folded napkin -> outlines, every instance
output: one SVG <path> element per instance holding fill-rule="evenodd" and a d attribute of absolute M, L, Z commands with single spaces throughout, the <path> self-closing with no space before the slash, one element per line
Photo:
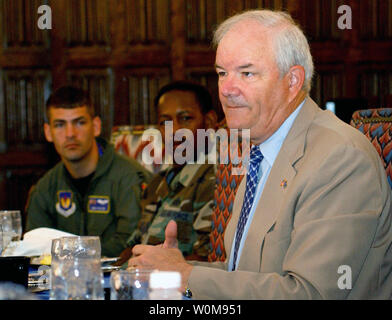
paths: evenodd
<path fill-rule="evenodd" d="M 68 236 L 76 236 L 73 234 L 54 229 L 48 228 L 38 228 L 25 233 L 22 241 L 15 242 L 11 242 L 7 249 L 4 251 L 3 256 L 39 256 L 51 253 L 51 244 L 52 240 L 58 238 Z"/>

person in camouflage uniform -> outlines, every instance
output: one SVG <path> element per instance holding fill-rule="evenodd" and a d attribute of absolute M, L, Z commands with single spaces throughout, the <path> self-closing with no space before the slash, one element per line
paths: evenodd
<path fill-rule="evenodd" d="M 138 224 L 138 228 L 135 231 L 129 242 L 130 246 L 140 243 L 155 245 L 163 242 L 165 238 L 165 227 L 170 220 L 176 220 L 178 228 L 178 234 L 179 248 L 188 259 L 192 259 L 205 260 L 208 255 L 209 235 L 211 228 L 211 221 L 213 201 L 213 193 L 215 186 L 215 166 L 212 164 L 188 164 L 182 167 L 171 168 L 161 172 L 155 176 L 144 193 L 141 203 L 143 210 L 142 217 Z"/>
<path fill-rule="evenodd" d="M 141 202 L 142 216 L 135 231 L 128 241 L 129 249 L 121 255 L 120 265 L 129 258 L 133 246 L 140 243 L 154 245 L 162 243 L 165 238 L 165 227 L 170 220 L 175 220 L 178 226 L 178 236 L 179 248 L 188 259 L 201 260 L 206 260 L 208 256 L 209 240 L 215 183 L 215 164 L 199 164 L 195 163 L 185 163 L 181 165 L 176 163 L 154 176 L 150 183 L 143 193 Z M 174 134 L 178 129 L 187 129 L 192 131 L 194 139 L 195 161 L 201 155 L 196 153 L 196 137 L 197 129 L 216 128 L 217 117 L 212 105 L 212 99 L 207 89 L 200 85 L 189 82 L 179 81 L 170 84 L 162 88 L 155 99 L 155 106 L 158 112 L 158 122 L 162 136 L 165 137 L 165 121 L 172 121 Z M 173 141 L 174 152 L 182 142 Z"/>

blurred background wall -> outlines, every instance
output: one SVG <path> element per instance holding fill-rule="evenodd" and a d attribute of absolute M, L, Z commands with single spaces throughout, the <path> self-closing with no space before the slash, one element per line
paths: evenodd
<path fill-rule="evenodd" d="M 340 108 L 350 108 L 350 102 L 355 104 L 355 108 L 392 106 L 392 0 L 28 0 L 0 0 L 0 209 L 24 209 L 28 190 L 58 159 L 52 146 L 46 143 L 43 135 L 44 105 L 52 90 L 69 83 L 81 86 L 88 91 L 103 121 L 103 135 L 109 139 L 113 125 L 149 124 L 156 122 L 156 114 L 153 109 L 152 101 L 159 87 L 172 80 L 192 79 L 207 85 L 214 97 L 217 108 L 220 108 L 217 96 L 217 81 L 214 69 L 214 52 L 210 46 L 212 31 L 217 24 L 236 12 L 246 9 L 261 8 L 288 10 L 303 28 L 310 42 L 316 70 L 311 97 L 323 107 L 327 101 L 346 101 Z M 41 30 L 37 27 L 38 7 L 45 4 L 52 8 L 52 30 Z M 340 5 L 349 5 L 352 10 L 352 30 L 341 30 L 336 26 L 340 16 L 337 12 Z"/>

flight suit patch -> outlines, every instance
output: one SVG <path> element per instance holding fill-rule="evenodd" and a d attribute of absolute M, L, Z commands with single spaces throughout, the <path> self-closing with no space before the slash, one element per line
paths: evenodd
<path fill-rule="evenodd" d="M 76 209 L 76 205 L 75 204 L 72 200 L 73 200 L 73 193 L 70 191 L 58 191 L 58 201 L 56 204 L 56 208 L 57 212 L 66 218 L 70 216 L 74 213 Z"/>
<path fill-rule="evenodd" d="M 110 212 L 110 200 L 108 196 L 104 196 L 92 195 L 88 197 L 88 206 L 87 211 L 90 213 L 95 213 L 106 214 Z"/>

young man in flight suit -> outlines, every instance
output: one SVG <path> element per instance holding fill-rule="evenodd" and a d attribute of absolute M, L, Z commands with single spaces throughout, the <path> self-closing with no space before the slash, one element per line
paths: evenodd
<path fill-rule="evenodd" d="M 101 132 L 101 119 L 95 115 L 94 109 L 84 91 L 73 87 L 62 87 L 52 94 L 47 103 L 47 121 L 44 125 L 45 138 L 53 143 L 62 160 L 42 178 L 32 190 L 28 205 L 27 230 L 43 227 L 53 228 L 79 235 L 99 236 L 101 241 L 102 255 L 111 257 L 119 255 L 126 246 L 126 241 L 135 229 L 140 216 L 140 196 L 142 189 L 150 178 L 150 174 L 136 161 L 116 154 L 113 147 L 103 139 L 98 137 Z"/>

